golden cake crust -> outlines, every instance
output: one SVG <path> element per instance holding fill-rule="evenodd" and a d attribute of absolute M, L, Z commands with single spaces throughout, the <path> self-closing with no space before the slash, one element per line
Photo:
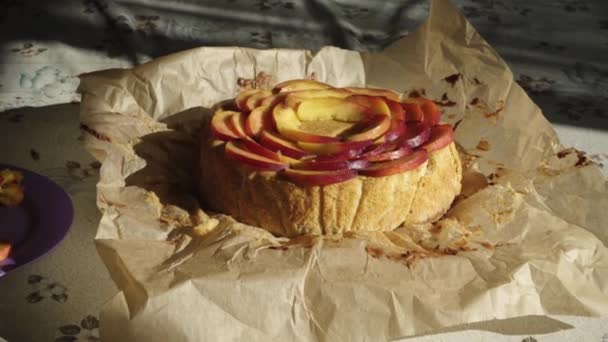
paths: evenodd
<path fill-rule="evenodd" d="M 371 177 L 361 176 L 339 183 L 323 186 L 302 186 L 281 178 L 275 174 L 247 170 L 239 163 L 225 158 L 223 144 L 217 146 L 205 126 L 202 131 L 199 177 L 199 189 L 203 200 L 210 209 L 233 216 L 238 221 L 263 228 L 276 235 L 292 237 L 303 234 L 335 234 L 350 231 L 389 231 L 401 226 L 435 221 L 447 211 L 456 195 L 460 192 L 462 171 L 459 156 L 454 143 L 429 154 L 429 159 L 416 169 L 384 177 Z"/>

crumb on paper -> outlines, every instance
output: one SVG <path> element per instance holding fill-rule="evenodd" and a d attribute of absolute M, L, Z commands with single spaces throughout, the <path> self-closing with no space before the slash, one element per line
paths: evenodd
<path fill-rule="evenodd" d="M 490 149 L 490 145 L 488 141 L 484 139 L 481 139 L 478 143 L 476 147 L 478 150 L 485 151 L 489 151 Z"/>
<path fill-rule="evenodd" d="M 251 78 L 247 78 L 239 77 L 237 80 L 237 84 L 241 90 L 248 89 L 270 89 L 273 82 L 273 77 L 269 74 L 263 71 L 259 71 L 253 79 Z"/>
<path fill-rule="evenodd" d="M 451 107 L 456 105 L 457 103 L 449 99 L 447 93 L 443 93 L 441 100 L 432 101 L 436 104 L 443 107 Z"/>
<path fill-rule="evenodd" d="M 444 78 L 443 80 L 447 82 L 453 87 L 454 87 L 455 83 L 459 80 L 461 75 L 460 73 L 456 73 L 456 74 L 451 75 Z"/>

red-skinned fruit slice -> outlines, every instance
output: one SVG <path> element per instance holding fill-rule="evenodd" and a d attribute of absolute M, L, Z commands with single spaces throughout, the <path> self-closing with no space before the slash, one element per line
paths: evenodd
<path fill-rule="evenodd" d="M 235 99 L 235 103 L 237 107 L 240 111 L 248 112 L 249 111 L 247 108 L 246 103 L 248 98 L 253 95 L 261 91 L 262 90 L 256 89 L 248 89 L 240 92 L 237 95 Z"/>
<path fill-rule="evenodd" d="M 406 131 L 401 140 L 400 139 L 401 144 L 409 146 L 411 148 L 416 148 L 422 145 L 429 140 L 431 133 L 430 127 L 424 123 L 418 122 L 411 122 L 407 124 Z"/>
<path fill-rule="evenodd" d="M 401 145 L 391 150 L 387 151 L 374 155 L 364 157 L 367 161 L 373 162 L 386 161 L 398 159 L 413 153 L 413 150 L 409 146 L 405 145 Z"/>
<path fill-rule="evenodd" d="M 268 149 L 260 144 L 249 138 L 247 138 L 242 140 L 242 142 L 245 148 L 251 152 L 259 155 L 263 157 L 277 161 L 281 161 L 279 155 L 271 150 Z"/>
<path fill-rule="evenodd" d="M 431 152 L 439 150 L 447 146 L 454 141 L 454 132 L 452 126 L 446 124 L 434 126 L 431 130 L 431 136 L 428 142 L 421 147 L 426 150 L 430 153 Z"/>
<path fill-rule="evenodd" d="M 391 113 L 391 117 L 394 119 L 404 121 L 406 120 L 406 115 L 401 103 L 385 98 L 384 100 L 389 108 Z"/>
<path fill-rule="evenodd" d="M 348 150 L 341 152 L 333 154 L 325 155 L 319 155 L 315 157 L 315 160 L 320 161 L 343 161 L 353 159 L 358 157 L 362 152 L 362 150 L 356 149 L 351 149 L 353 150 Z"/>
<path fill-rule="evenodd" d="M 293 143 L 284 139 L 277 135 L 268 131 L 264 130 L 260 135 L 260 143 L 267 148 L 275 152 L 279 152 L 284 155 L 292 158 L 299 159 L 313 155 L 308 152 L 303 150 Z"/>
<path fill-rule="evenodd" d="M 286 168 L 289 165 L 262 156 L 254 153 L 246 149 L 242 141 L 233 140 L 225 144 L 225 153 L 227 158 L 235 160 L 242 164 L 259 170 L 272 171 L 278 171 Z"/>
<path fill-rule="evenodd" d="M 365 168 L 365 167 L 369 166 L 370 162 L 363 159 L 349 160 L 319 161 L 314 159 L 303 161 L 290 166 L 295 169 L 306 170 L 332 170 L 353 169 L 353 170 Z"/>
<path fill-rule="evenodd" d="M 247 137 L 244 126 L 245 126 L 245 114 L 241 113 L 236 113 L 229 117 L 227 123 L 228 127 L 238 136 L 236 137 L 242 138 Z"/>
<path fill-rule="evenodd" d="M 401 103 L 402 107 L 403 108 L 405 112 L 406 122 L 420 122 L 424 121 L 424 114 L 419 104 L 415 103 L 403 102 L 405 103 Z"/>
<path fill-rule="evenodd" d="M 311 143 L 301 142 L 297 145 L 304 150 L 317 155 L 336 155 L 345 153 L 349 153 L 354 157 L 362 153 L 363 150 L 373 142 L 372 140 L 364 140 L 360 141 L 351 141 L 328 143 Z"/>
<path fill-rule="evenodd" d="M 237 139 L 238 135 L 228 126 L 228 121 L 232 115 L 240 115 L 240 112 L 228 111 L 219 111 L 214 114 L 211 120 L 211 130 L 214 136 L 218 139 L 224 141 L 229 141 L 233 139 Z"/>
<path fill-rule="evenodd" d="M 282 174 L 288 179 L 298 184 L 308 186 L 322 186 L 342 182 L 356 177 L 357 173 L 355 170 L 347 169 L 323 171 L 303 170 L 289 168 L 282 171 Z"/>
<path fill-rule="evenodd" d="M 267 97 L 271 96 L 271 94 L 270 90 L 262 90 L 249 96 L 245 102 L 245 107 L 247 110 L 249 112 L 253 110 L 259 106 Z"/>
<path fill-rule="evenodd" d="M 269 114 L 270 111 L 268 107 L 258 107 L 253 110 L 247 117 L 245 123 L 244 130 L 245 128 L 245 133 L 249 136 L 255 137 L 257 138 L 265 127 L 265 120 L 268 120 Z"/>
<path fill-rule="evenodd" d="M 390 116 L 385 115 L 381 114 L 371 116 L 369 119 L 362 121 L 356 125 L 350 132 L 346 132 L 345 137 L 347 141 L 357 141 L 374 140 L 379 137 L 385 134 L 389 129 L 391 125 L 391 121 Z M 357 133 L 352 134 L 352 130 L 362 130 Z"/>
<path fill-rule="evenodd" d="M 392 118 L 391 123 L 389 130 L 384 134 L 384 141 L 389 142 L 395 141 L 396 140 L 404 134 L 406 130 L 406 126 L 404 122 L 404 121 L 399 120 Z"/>
<path fill-rule="evenodd" d="M 364 169 L 358 170 L 359 174 L 372 177 L 380 177 L 392 175 L 415 169 L 426 161 L 428 157 L 426 150 L 420 149 L 407 156 L 397 159 L 389 161 L 374 163 L 370 166 Z"/>
<path fill-rule="evenodd" d="M 430 99 L 422 98 L 421 103 L 421 109 L 424 115 L 424 122 L 430 126 L 434 126 L 439 124 L 441 117 L 441 113 L 438 106 Z"/>
<path fill-rule="evenodd" d="M 395 101 L 399 101 L 399 94 L 394 91 L 386 89 L 378 88 L 371 88 L 351 87 L 342 88 L 351 92 L 351 93 L 358 94 L 373 96 L 384 97 Z"/>
<path fill-rule="evenodd" d="M 2 261 L 8 258 L 12 248 L 11 244 L 2 242 L 0 242 L 0 261 Z"/>

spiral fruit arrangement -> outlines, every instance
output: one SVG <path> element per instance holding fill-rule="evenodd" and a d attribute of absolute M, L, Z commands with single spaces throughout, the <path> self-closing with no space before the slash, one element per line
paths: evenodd
<path fill-rule="evenodd" d="M 450 125 L 440 123 L 441 113 L 433 101 L 420 96 L 400 101 L 398 94 L 390 90 L 374 88 L 338 88 L 313 80 L 289 80 L 267 90 L 259 89 L 246 90 L 239 93 L 230 109 L 222 108 L 215 112 L 211 120 L 209 129 L 212 148 L 223 150 L 223 159 L 211 156 L 203 148 L 201 166 L 201 187 L 204 198 L 215 206 L 247 223 L 272 226 L 270 230 L 282 235 L 292 235 L 303 232 L 325 233 L 361 229 L 390 230 L 407 221 L 409 217 L 423 217 L 414 222 L 429 221 L 429 215 L 396 215 L 376 207 L 382 217 L 368 219 L 357 216 L 379 216 L 366 211 L 366 201 L 370 201 L 377 191 L 384 191 L 385 203 L 392 198 L 406 214 L 411 210 L 416 189 L 429 184 L 428 178 L 431 173 L 449 183 L 449 193 L 438 201 L 439 208 L 431 213 L 434 217 L 445 211 L 460 188 L 460 164 L 454 145 L 454 131 Z M 232 179 L 242 185 L 232 188 L 234 192 L 261 191 L 268 193 L 289 192 L 275 196 L 275 200 L 283 203 L 270 210 L 258 210 L 268 216 L 288 216 L 269 220 L 257 214 L 252 214 L 245 208 L 256 202 L 254 196 L 234 194 L 220 197 L 219 204 L 213 198 L 230 188 L 229 181 L 221 181 L 222 176 L 230 178 L 228 168 L 210 165 L 212 159 L 217 164 L 231 163 L 231 167 L 241 169 Z M 451 179 L 445 180 L 440 171 L 446 167 L 436 164 L 443 159 L 448 160 Z M 304 199 L 316 213 L 309 213 L 310 209 L 300 208 L 299 201 Z M 348 183 L 358 179 L 360 191 L 354 191 Z M 392 178 L 383 185 L 373 179 Z M 304 217 L 316 216 L 316 224 Z M 348 213 L 351 209 L 340 206 L 353 206 L 356 212 Z M 376 228 L 364 228 L 368 224 L 376 224 Z M 412 174 L 403 179 L 394 176 Z M 262 191 L 260 179 L 266 183 Z M 287 212 L 279 215 L 275 211 Z"/>

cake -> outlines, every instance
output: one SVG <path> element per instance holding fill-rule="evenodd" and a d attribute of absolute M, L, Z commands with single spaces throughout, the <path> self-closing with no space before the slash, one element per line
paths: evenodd
<path fill-rule="evenodd" d="M 375 88 L 338 88 L 313 80 L 290 80 L 277 85 L 272 89 L 252 89 L 241 91 L 231 103 L 218 107 L 202 128 L 199 171 L 199 188 L 202 200 L 212 210 L 230 215 L 240 222 L 260 227 L 278 236 L 294 237 L 303 234 L 336 234 L 352 231 L 389 231 L 401 226 L 434 222 L 447 211 L 461 187 L 461 164 L 454 142 L 454 132 L 452 126 L 440 122 L 441 112 L 432 100 L 422 97 L 400 99 L 399 95 L 391 90 Z"/>

